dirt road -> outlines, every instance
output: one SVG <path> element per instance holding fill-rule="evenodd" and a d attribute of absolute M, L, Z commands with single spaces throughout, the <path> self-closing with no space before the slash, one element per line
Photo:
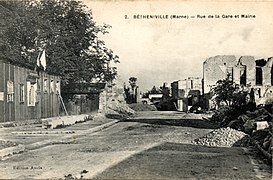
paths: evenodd
<path fill-rule="evenodd" d="M 230 148 L 208 147 L 193 145 L 192 140 L 205 134 L 211 131 L 215 126 L 202 120 L 201 115 L 194 115 L 172 112 L 143 112 L 134 119 L 127 120 L 116 124 L 99 132 L 80 136 L 72 136 L 73 141 L 69 144 L 57 144 L 22 153 L 0 162 L 0 178 L 24 179 L 35 178 L 33 179 L 72 178 L 105 179 L 257 179 L 257 173 L 254 168 L 250 154 L 246 152 L 241 148 L 235 147 Z M 270 179 L 270 175 L 260 178 L 263 179 Z M 259 167 L 268 168 L 264 165 Z"/>

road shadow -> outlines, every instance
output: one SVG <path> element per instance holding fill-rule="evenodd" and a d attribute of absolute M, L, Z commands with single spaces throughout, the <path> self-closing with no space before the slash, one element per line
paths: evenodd
<path fill-rule="evenodd" d="M 156 119 L 150 119 L 144 118 L 146 119 L 128 119 L 120 121 L 122 122 L 135 122 L 149 124 L 161 125 L 176 126 L 189 127 L 207 129 L 215 129 L 219 128 L 219 125 L 216 124 L 202 119 L 162 119 L 164 118 Z"/>
<path fill-rule="evenodd" d="M 107 169 L 92 179 L 255 179 L 255 173 L 253 172 L 251 163 L 248 157 L 241 148 L 234 147 L 230 148 L 220 147 L 209 147 L 197 145 L 187 144 L 171 143 L 167 142 L 135 154 L 115 165 Z"/>

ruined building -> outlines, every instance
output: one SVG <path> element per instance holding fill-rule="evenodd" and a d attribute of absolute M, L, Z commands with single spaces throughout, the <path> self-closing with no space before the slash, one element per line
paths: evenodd
<path fill-rule="evenodd" d="M 177 110 L 182 111 L 188 111 L 190 107 L 199 102 L 199 98 L 202 93 L 202 81 L 200 77 L 188 77 L 187 79 L 175 81 L 172 83 L 171 84 L 172 98 L 176 104 L 177 108 Z"/>
<path fill-rule="evenodd" d="M 223 56 L 217 56 L 208 58 L 203 64 L 203 93 L 206 94 L 210 92 L 211 88 L 215 85 L 218 80 L 225 79 L 229 73 L 232 81 L 248 89 L 254 88 L 255 93 L 255 97 L 257 104 L 261 103 L 268 99 L 273 97 L 273 68 L 272 70 L 273 57 L 265 59 L 256 59 L 252 56 L 242 56 L 238 57 L 231 55 L 227 55 Z"/>

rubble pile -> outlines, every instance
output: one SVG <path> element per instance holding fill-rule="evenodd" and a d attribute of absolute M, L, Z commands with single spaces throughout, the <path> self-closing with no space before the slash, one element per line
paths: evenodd
<path fill-rule="evenodd" d="M 199 145 L 211 146 L 222 147 L 231 147 L 235 145 L 238 146 L 245 146 L 248 142 L 248 135 L 243 132 L 227 127 L 228 128 L 222 128 L 214 130 L 204 136 L 200 138 L 195 139 L 193 143 Z M 237 143 L 240 142 L 240 144 Z"/>
<path fill-rule="evenodd" d="M 249 134 L 250 134 L 255 130 L 262 130 L 271 127 L 272 129 L 272 118 L 273 116 L 272 111 L 273 111 L 272 107 L 270 108 L 261 107 L 256 110 L 252 112 L 248 111 L 244 114 L 239 116 L 237 119 L 231 121 L 226 125 L 229 127 L 235 128 L 236 129 L 240 129 Z"/>
<path fill-rule="evenodd" d="M 130 108 L 126 103 L 122 103 L 117 101 L 111 101 L 108 105 L 108 109 L 115 111 L 120 114 L 121 114 L 129 116 L 134 114 L 136 112 Z"/>
<path fill-rule="evenodd" d="M 254 142 L 254 143 L 259 150 L 270 160 L 272 160 L 272 129 L 263 129 L 265 130 L 261 130 L 253 132 L 251 137 Z"/>
<path fill-rule="evenodd" d="M 105 107 L 104 113 L 107 118 L 116 119 L 121 119 L 125 118 L 129 116 L 133 116 L 135 113 L 136 112 L 127 105 L 122 92 L 124 92 L 117 87 L 115 87 L 110 90 L 110 91 L 106 93 L 106 100 L 105 104 L 106 108 Z"/>
<path fill-rule="evenodd" d="M 266 104 L 266 105 L 258 107 L 256 110 L 252 112 L 248 111 L 244 114 L 239 116 L 237 119 L 230 121 L 230 122 L 227 126 L 239 129 L 250 135 L 252 140 L 255 145 L 268 159 L 272 159 L 272 142 L 273 112 L 273 108 L 272 104 Z"/>
<path fill-rule="evenodd" d="M 134 110 L 137 111 L 157 111 L 156 107 L 153 105 L 138 103 L 133 103 L 135 104 L 130 104 L 129 107 Z"/>
<path fill-rule="evenodd" d="M 228 109 L 218 110 L 211 119 L 211 121 L 218 122 L 223 127 L 229 127 L 238 130 L 242 131 L 250 136 L 252 142 L 268 159 L 272 159 L 272 139 L 273 117 L 273 103 L 268 103 L 270 104 L 260 105 L 252 111 L 247 110 L 245 111 L 239 111 L 234 108 L 232 109 Z"/>

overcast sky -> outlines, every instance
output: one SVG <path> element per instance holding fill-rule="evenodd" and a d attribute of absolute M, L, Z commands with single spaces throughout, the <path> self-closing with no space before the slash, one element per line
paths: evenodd
<path fill-rule="evenodd" d="M 120 64 L 117 64 L 120 82 L 128 82 L 129 77 L 134 76 L 138 78 L 138 84 L 142 91 L 152 88 L 153 85 L 160 86 L 164 82 L 170 83 L 175 80 L 183 79 L 196 76 L 202 77 L 202 63 L 209 57 L 219 55 L 252 55 L 256 57 L 264 57 L 273 56 L 273 45 L 272 41 L 273 37 L 273 2 L 205 2 L 201 3 L 194 2 L 172 1 L 98 1 L 84 0 L 85 4 L 92 10 L 94 19 L 100 26 L 104 23 L 112 25 L 109 34 L 103 37 L 107 46 L 115 52 L 120 58 Z M 168 15 L 169 19 L 134 19 L 132 15 Z M 183 19 L 170 19 L 170 15 L 182 15 L 195 16 L 195 18 Z M 241 18 L 242 14 L 251 15 L 255 15 L 255 18 Z M 208 18 L 208 15 L 220 15 L 220 18 Z M 222 15 L 232 15 L 233 18 L 223 18 Z M 197 15 L 206 15 L 203 19 L 197 18 Z M 234 18 L 234 16 L 239 14 L 240 18 Z M 129 19 L 125 19 L 126 14 Z"/>

